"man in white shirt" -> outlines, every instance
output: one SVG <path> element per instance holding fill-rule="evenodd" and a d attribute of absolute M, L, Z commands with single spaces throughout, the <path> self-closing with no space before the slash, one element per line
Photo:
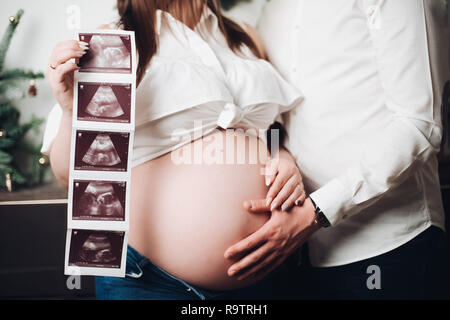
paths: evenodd
<path fill-rule="evenodd" d="M 441 276 L 434 268 L 439 266 L 445 224 L 437 168 L 437 157 L 443 133 L 441 121 L 441 99 L 444 82 L 449 79 L 447 40 L 444 31 L 444 0 L 272 0 L 267 4 L 259 28 L 269 59 L 284 77 L 304 93 L 305 101 L 284 119 L 289 141 L 285 145 L 295 157 L 302 174 L 319 223 L 323 228 L 306 232 L 307 236 L 289 237 L 290 224 L 299 222 L 284 222 L 284 247 L 294 246 L 308 238 L 310 261 L 313 267 L 310 276 L 316 295 L 311 291 L 311 298 L 426 298 L 426 287 L 433 282 L 432 276 Z M 281 263 L 275 258 L 260 258 L 269 255 L 259 249 L 259 257 L 249 254 L 240 267 L 247 267 L 251 262 L 270 265 Z M 235 253 L 253 247 L 258 236 L 252 236 L 231 249 Z"/>

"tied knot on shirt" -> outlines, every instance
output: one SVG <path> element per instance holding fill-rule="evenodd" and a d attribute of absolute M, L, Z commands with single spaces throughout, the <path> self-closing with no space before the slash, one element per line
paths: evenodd
<path fill-rule="evenodd" d="M 244 111 L 239 107 L 232 103 L 227 103 L 224 107 L 218 118 L 217 123 L 218 126 L 224 129 L 226 129 L 234 126 L 241 122 L 241 121 L 244 117 Z"/>

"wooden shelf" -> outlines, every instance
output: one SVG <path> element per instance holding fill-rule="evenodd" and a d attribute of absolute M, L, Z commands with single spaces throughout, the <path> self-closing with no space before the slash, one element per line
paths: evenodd
<path fill-rule="evenodd" d="M 45 204 L 54 204 L 67 203 L 67 191 L 58 185 L 57 182 L 50 182 L 34 188 L 24 189 L 13 192 L 0 191 L 0 206 L 5 205 L 22 205 Z"/>

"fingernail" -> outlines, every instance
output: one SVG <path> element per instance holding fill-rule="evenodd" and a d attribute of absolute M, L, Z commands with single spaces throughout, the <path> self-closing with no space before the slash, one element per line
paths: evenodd
<path fill-rule="evenodd" d="M 283 204 L 281 208 L 282 211 L 287 211 L 288 207 L 288 205 L 284 204 Z"/>
<path fill-rule="evenodd" d="M 85 55 L 86 53 L 86 51 L 77 51 L 77 54 L 80 55 Z"/>
<path fill-rule="evenodd" d="M 78 42 L 80 46 L 89 47 L 89 43 L 82 41 L 80 41 Z"/>
<path fill-rule="evenodd" d="M 266 177 L 265 182 L 267 187 L 268 186 L 270 185 L 270 177 Z"/>
<path fill-rule="evenodd" d="M 83 50 L 85 51 L 89 50 L 89 46 L 87 45 L 80 44 L 79 47 Z"/>
<path fill-rule="evenodd" d="M 266 207 L 268 207 L 271 203 L 273 199 L 270 197 L 269 197 L 266 202 Z"/>
<path fill-rule="evenodd" d="M 229 271 L 229 276 L 233 276 L 235 274 L 236 270 L 234 269 L 230 270 Z"/>
<path fill-rule="evenodd" d="M 277 208 L 277 203 L 275 202 L 273 203 L 272 204 L 270 208 L 270 211 L 272 211 Z"/>

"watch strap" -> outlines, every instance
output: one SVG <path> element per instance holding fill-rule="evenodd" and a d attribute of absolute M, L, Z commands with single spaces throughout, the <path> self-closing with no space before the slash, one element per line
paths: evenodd
<path fill-rule="evenodd" d="M 317 205 L 311 197 L 310 199 L 313 205 L 316 217 L 316 223 L 318 223 L 321 227 L 326 228 L 330 227 L 331 225 L 331 224 L 322 211 Z"/>

